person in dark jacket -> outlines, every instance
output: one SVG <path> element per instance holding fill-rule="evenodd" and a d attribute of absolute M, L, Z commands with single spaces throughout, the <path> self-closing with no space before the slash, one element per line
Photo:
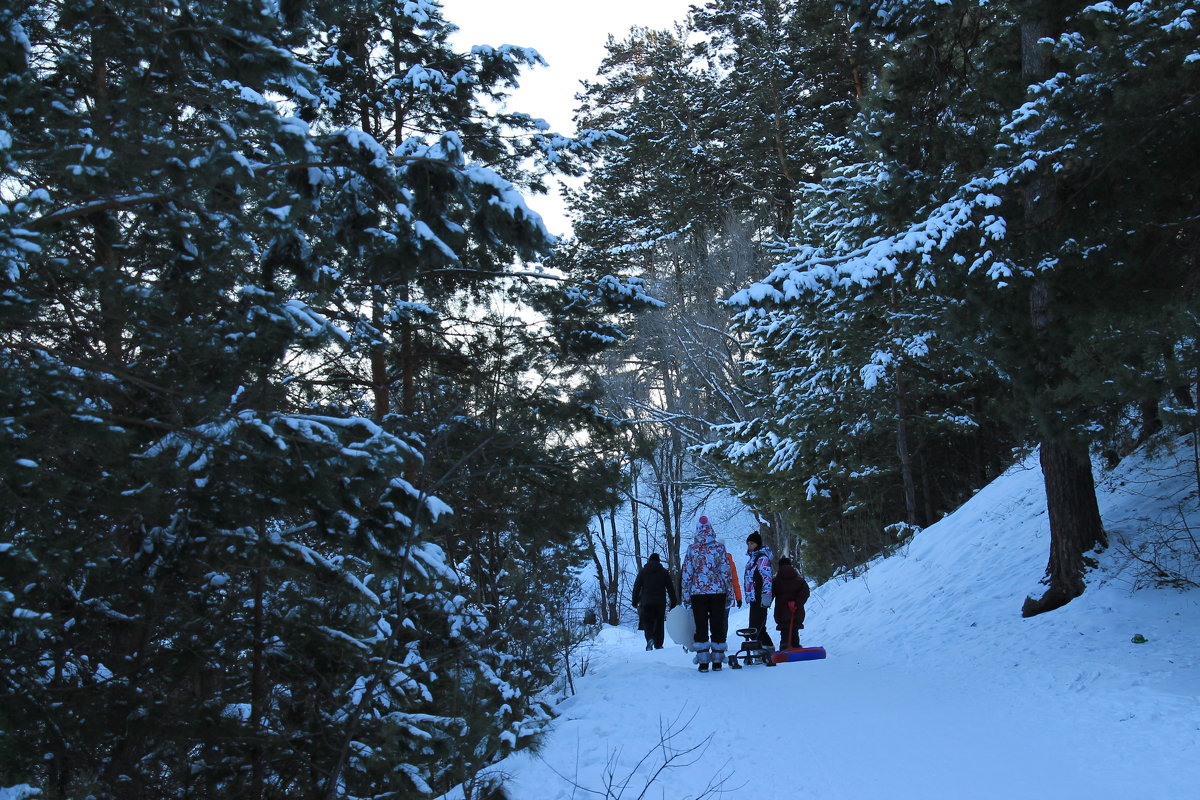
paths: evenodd
<path fill-rule="evenodd" d="M 811 592 L 806 580 L 795 568 L 788 557 L 779 558 L 778 567 L 773 584 L 775 595 L 774 618 L 780 637 L 782 647 L 800 648 L 799 632 L 803 627 L 805 616 L 805 604 Z"/>
<path fill-rule="evenodd" d="M 664 644 L 664 624 L 666 611 L 677 606 L 677 596 L 669 572 L 662 566 L 659 554 L 653 553 L 636 577 L 632 592 L 632 604 L 639 614 L 640 629 L 644 631 L 646 640 L 646 650 L 661 649 Z"/>

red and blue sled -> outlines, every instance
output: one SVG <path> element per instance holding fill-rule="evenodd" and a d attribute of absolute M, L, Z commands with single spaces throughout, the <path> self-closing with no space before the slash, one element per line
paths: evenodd
<path fill-rule="evenodd" d="M 798 648 L 788 648 L 776 651 L 771 655 L 775 664 L 789 662 L 807 661 L 824 659 L 828 656 L 824 647 L 800 647 Z"/>
<path fill-rule="evenodd" d="M 827 655 L 824 647 L 796 647 L 792 648 L 785 648 L 774 652 L 771 657 L 775 664 L 791 662 L 816 660 L 825 659 Z M 795 602 L 790 602 L 791 618 L 789 625 L 788 636 L 785 641 L 799 641 L 794 636 L 796 631 L 803 628 L 803 612 L 802 603 L 798 606 Z M 801 622 L 796 622 L 797 613 L 799 613 Z"/>

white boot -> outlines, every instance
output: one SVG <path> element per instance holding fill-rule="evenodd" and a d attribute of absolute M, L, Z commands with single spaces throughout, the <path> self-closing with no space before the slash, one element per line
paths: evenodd
<path fill-rule="evenodd" d="M 721 670 L 726 660 L 727 643 L 712 643 L 711 648 L 711 668 L 715 671 Z"/>

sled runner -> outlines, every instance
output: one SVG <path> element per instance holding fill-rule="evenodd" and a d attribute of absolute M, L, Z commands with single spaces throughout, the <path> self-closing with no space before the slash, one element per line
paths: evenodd
<path fill-rule="evenodd" d="M 760 664 L 767 666 L 775 666 L 774 653 L 773 648 L 763 645 L 759 640 L 758 628 L 751 627 L 735 631 L 743 640 L 739 650 L 727 658 L 731 669 L 741 669 L 743 665 Z"/>
<path fill-rule="evenodd" d="M 682 605 L 678 605 L 666 615 L 665 625 L 667 632 L 672 640 L 689 652 L 694 650 L 695 621 L 691 610 Z"/>

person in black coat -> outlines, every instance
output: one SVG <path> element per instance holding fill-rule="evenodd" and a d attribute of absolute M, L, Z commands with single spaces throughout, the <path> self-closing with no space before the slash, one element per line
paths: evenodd
<path fill-rule="evenodd" d="M 800 648 L 799 631 L 804 627 L 805 611 L 804 606 L 810 595 L 810 590 L 806 580 L 795 568 L 789 558 L 785 557 L 779 560 L 779 565 L 774 582 L 775 602 L 774 618 L 781 635 L 781 642 L 785 648 Z"/>
<path fill-rule="evenodd" d="M 646 640 L 646 650 L 661 649 L 664 643 L 664 626 L 666 611 L 678 604 L 674 586 L 669 573 L 662 565 L 658 553 L 651 555 L 636 577 L 632 592 L 632 604 L 639 614 L 640 629 L 644 631 Z"/>

